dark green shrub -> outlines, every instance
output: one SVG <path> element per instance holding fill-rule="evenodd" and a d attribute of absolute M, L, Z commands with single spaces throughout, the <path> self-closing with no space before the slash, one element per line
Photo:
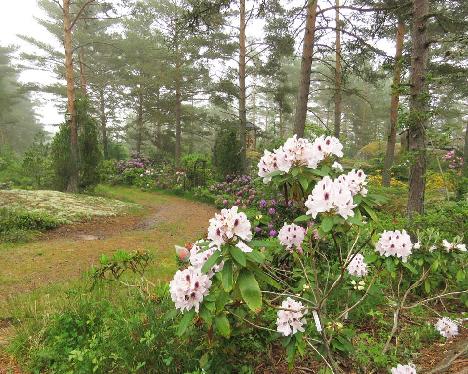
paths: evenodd
<path fill-rule="evenodd" d="M 224 178 L 226 175 L 239 173 L 241 165 L 240 158 L 240 143 L 238 139 L 236 131 L 232 128 L 222 128 L 217 132 L 213 152 L 212 163 L 218 175 Z"/>
<path fill-rule="evenodd" d="M 182 166 L 186 172 L 186 176 L 188 184 L 187 188 L 191 188 L 201 186 L 206 186 L 208 181 L 210 178 L 210 168 L 211 166 L 210 161 L 206 155 L 196 154 L 187 154 L 182 157 Z"/>
<path fill-rule="evenodd" d="M 32 180 L 33 187 L 36 188 L 51 187 L 53 177 L 52 174 L 52 168 L 50 156 L 50 146 L 47 142 L 46 136 L 44 132 L 39 132 L 35 137 L 32 145 L 28 148 L 23 157 L 22 168 L 25 175 L 29 176 Z"/>

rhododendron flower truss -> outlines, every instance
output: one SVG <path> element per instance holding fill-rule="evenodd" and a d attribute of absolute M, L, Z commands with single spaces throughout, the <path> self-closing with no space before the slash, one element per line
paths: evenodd
<path fill-rule="evenodd" d="M 200 305 L 203 300 L 204 296 L 208 295 L 211 285 L 211 281 L 207 275 L 201 273 L 200 269 L 191 266 L 184 270 L 178 270 L 170 284 L 170 294 L 176 308 L 181 311 L 194 309 L 198 313 Z"/>
<path fill-rule="evenodd" d="M 189 260 L 191 265 L 195 268 L 201 270 L 203 266 L 206 262 L 213 254 L 218 248 L 214 243 L 196 242 L 192 247 L 190 251 L 190 255 Z M 222 261 L 219 265 L 214 265 L 208 273 L 209 279 L 217 272 L 222 271 L 224 264 Z M 202 245 L 207 243 L 208 248 L 203 248 Z"/>
<path fill-rule="evenodd" d="M 364 257 L 360 254 L 356 254 L 349 264 L 347 268 L 347 270 L 349 274 L 354 276 L 361 277 L 367 275 L 368 269 L 367 270 L 367 265 L 364 261 Z"/>
<path fill-rule="evenodd" d="M 416 374 L 416 370 L 414 366 L 412 365 L 404 365 L 398 364 L 397 367 L 391 369 L 391 374 Z"/>
<path fill-rule="evenodd" d="M 367 178 L 366 174 L 361 170 L 355 171 L 357 170 L 353 169 L 347 174 L 340 175 L 338 178 L 338 182 L 347 185 L 353 196 L 360 194 L 363 196 L 366 196 L 368 192 L 367 188 L 365 187 L 367 184 L 366 178 Z"/>
<path fill-rule="evenodd" d="M 446 338 L 451 338 L 457 335 L 458 335 L 458 325 L 451 319 L 447 317 L 439 318 L 435 325 L 435 327 L 439 332 L 440 334 Z"/>
<path fill-rule="evenodd" d="M 401 231 L 398 230 L 394 231 L 384 231 L 381 235 L 380 239 L 376 245 L 376 251 L 381 255 L 386 257 L 393 256 L 400 257 L 405 263 L 407 260 L 407 258 L 411 253 L 413 245 L 410 237 L 405 230 Z"/>
<path fill-rule="evenodd" d="M 449 251 L 456 249 L 460 251 L 465 252 L 467 251 L 466 246 L 464 243 L 458 243 L 460 244 L 452 243 L 451 243 L 444 239 L 442 242 L 442 244 L 444 248 L 447 252 L 451 252 Z"/>
<path fill-rule="evenodd" d="M 318 138 L 312 143 L 308 140 L 303 138 L 297 138 L 296 134 L 285 142 L 283 146 L 277 149 L 272 152 L 265 150 L 263 155 L 258 164 L 258 175 L 263 178 L 264 183 L 271 182 L 272 173 L 276 172 L 285 173 L 289 172 L 293 166 L 300 166 L 315 169 L 321 161 L 330 156 L 343 157 L 343 146 L 337 138 L 329 136 L 326 137 L 322 136 Z M 338 169 L 342 166 L 338 164 Z"/>
<path fill-rule="evenodd" d="M 305 234 L 305 229 L 300 226 L 293 224 L 287 225 L 289 224 L 284 223 L 283 227 L 279 230 L 278 238 L 281 244 L 285 246 L 289 250 L 291 251 L 296 248 L 300 251 Z"/>
<path fill-rule="evenodd" d="M 246 241 L 250 241 L 252 238 L 251 225 L 244 212 L 238 212 L 238 206 L 234 206 L 229 209 L 222 209 L 220 214 L 216 214 L 214 218 L 210 219 L 210 224 L 208 230 L 208 239 L 210 240 L 218 246 L 229 242 L 233 242 L 239 239 Z"/>
<path fill-rule="evenodd" d="M 332 212 L 340 215 L 345 219 L 354 215 L 353 208 L 357 206 L 354 203 L 352 194 L 346 183 L 344 183 L 338 179 L 333 180 L 326 175 L 322 180 L 317 183 L 306 201 L 305 205 L 309 210 L 305 213 L 312 215 L 313 219 L 317 217 L 318 213 Z"/>
<path fill-rule="evenodd" d="M 307 309 L 304 308 L 302 303 L 294 300 L 289 297 L 282 302 L 281 309 L 277 313 L 277 331 L 283 335 L 286 336 L 292 335 L 299 331 L 304 332 L 305 330 L 304 325 L 306 325 L 306 321 L 303 315 L 307 314 Z"/>

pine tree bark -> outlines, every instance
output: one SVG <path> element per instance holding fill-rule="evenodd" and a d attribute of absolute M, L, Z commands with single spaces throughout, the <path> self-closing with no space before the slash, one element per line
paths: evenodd
<path fill-rule="evenodd" d="M 310 80 L 315 31 L 315 27 L 317 11 L 317 0 L 309 0 L 307 9 L 306 22 L 304 36 L 302 57 L 301 64 L 300 79 L 296 103 L 296 107 L 294 127 L 294 133 L 300 137 L 304 136 L 306 118 L 307 116 L 309 92 L 310 92 Z"/>
<path fill-rule="evenodd" d="M 390 186 L 391 174 L 390 170 L 393 165 L 396 141 L 397 124 L 398 120 L 399 96 L 399 88 L 401 79 L 402 55 L 405 30 L 405 25 L 403 20 L 399 18 L 396 33 L 396 47 L 393 78 L 390 113 L 390 125 L 387 142 L 386 153 L 384 161 L 384 165 L 382 175 L 382 186 Z"/>
<path fill-rule="evenodd" d="M 335 19 L 336 23 L 335 32 L 335 93 L 334 102 L 335 106 L 334 111 L 334 136 L 338 138 L 340 137 L 341 127 L 342 103 L 342 77 L 341 54 L 341 35 L 340 14 L 339 10 L 340 2 L 339 0 L 335 0 Z"/>
<path fill-rule="evenodd" d="M 239 134 L 241 150 L 240 149 L 241 168 L 241 172 L 245 173 L 247 168 L 246 151 L 246 125 L 247 121 L 246 108 L 246 37 L 245 32 L 246 28 L 245 11 L 245 0 L 240 0 L 240 14 L 239 21 L 240 19 L 239 44 L 239 119 Z"/>
<path fill-rule="evenodd" d="M 428 105 L 428 91 L 425 78 L 428 60 L 428 52 L 429 46 L 427 42 L 427 15 L 429 12 L 429 0 L 414 0 L 413 5 L 411 76 L 410 107 L 408 141 L 409 150 L 412 154 L 413 161 L 410 169 L 409 180 L 409 188 L 407 208 L 407 212 L 409 216 L 418 213 L 424 213 L 425 176 L 426 168 L 426 156 L 425 129 L 428 117 L 427 113 Z"/>
<path fill-rule="evenodd" d="M 70 12 L 70 0 L 63 0 L 64 32 L 65 69 L 65 74 L 67 85 L 67 111 L 71 117 L 69 122 L 70 130 L 70 177 L 67 186 L 67 192 L 75 193 L 78 192 L 78 182 L 79 178 L 78 161 L 78 136 L 75 105 L 75 95 L 74 78 L 73 63 L 72 30 Z"/>
<path fill-rule="evenodd" d="M 99 91 L 100 113 L 101 131 L 103 150 L 103 155 L 105 160 L 109 160 L 108 144 L 107 123 L 107 119 L 105 111 L 105 103 L 104 88 L 101 88 Z"/>
<path fill-rule="evenodd" d="M 141 150 L 143 138 L 143 98 L 141 84 L 139 88 L 138 99 L 138 104 L 137 125 L 137 137 L 136 148 L 136 152 L 138 156 L 141 156 Z"/>
<path fill-rule="evenodd" d="M 175 141 L 175 160 L 177 166 L 180 162 L 181 152 L 181 100 L 182 102 L 181 95 L 180 68 L 179 61 L 177 63 L 176 69 L 175 88 L 175 122 L 176 126 Z"/>

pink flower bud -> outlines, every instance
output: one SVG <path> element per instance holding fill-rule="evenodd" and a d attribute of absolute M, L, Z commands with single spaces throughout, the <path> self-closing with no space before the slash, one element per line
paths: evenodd
<path fill-rule="evenodd" d="M 175 245 L 175 248 L 176 254 L 181 261 L 186 261 L 188 258 L 190 254 L 190 251 L 185 247 Z"/>

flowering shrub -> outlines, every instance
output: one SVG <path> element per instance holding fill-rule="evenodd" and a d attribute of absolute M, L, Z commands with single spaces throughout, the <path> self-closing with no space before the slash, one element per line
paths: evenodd
<path fill-rule="evenodd" d="M 279 234 L 268 240 L 259 240 L 257 225 L 261 218 L 252 224 L 237 205 L 224 209 L 210 220 L 207 239 L 189 251 L 178 248 L 179 258 L 189 266 L 177 272 L 171 284 L 171 295 L 177 309 L 184 313 L 177 330 L 183 335 L 196 316 L 205 324 L 208 337 L 228 338 L 234 333 L 233 328 L 258 329 L 269 332 L 272 338 L 281 340 L 291 366 L 297 355 L 305 355 L 309 350 L 333 372 L 340 372 L 340 355 L 350 360 L 353 349 L 352 341 L 365 321 L 355 318 L 363 309 L 382 308 L 392 313 L 393 326 L 390 331 L 386 331 L 387 339 L 381 353 L 388 352 L 399 329 L 400 317 L 403 312 L 445 298 L 462 296 L 465 301 L 466 290 L 461 287 L 466 277 L 466 251 L 458 237 L 453 243 L 441 241 L 435 232 L 417 232 L 417 242 L 404 230 L 383 231 L 380 235 L 375 232 L 378 225 L 373 208 L 380 198 L 366 191 L 367 178 L 362 170 L 355 170 L 343 175 L 336 159 L 342 156 L 342 147 L 337 138 L 321 137 L 312 142 L 294 137 L 273 152 L 266 151 L 259 163 L 259 175 L 267 183 L 271 183 L 284 193 L 286 205 L 302 205 L 304 214 L 280 225 Z M 454 336 L 457 330 L 445 319 L 434 327 L 449 337 Z M 415 373 L 413 366 L 400 364 L 392 369 L 392 373 Z M 274 215 L 277 209 L 261 199 L 259 207 Z M 275 262 L 274 253 L 282 252 L 288 260 L 286 265 Z M 251 181 L 243 177 L 235 183 L 244 183 L 247 187 Z M 227 183 L 216 188 L 230 188 Z"/>

